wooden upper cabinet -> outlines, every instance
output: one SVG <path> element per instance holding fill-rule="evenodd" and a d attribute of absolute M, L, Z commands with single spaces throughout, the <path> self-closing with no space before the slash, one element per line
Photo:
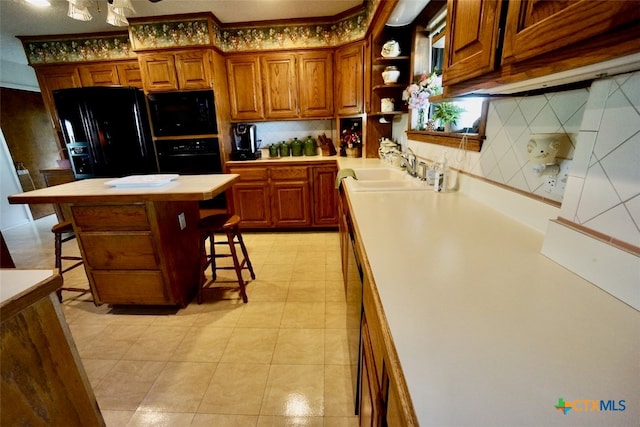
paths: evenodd
<path fill-rule="evenodd" d="M 524 60 L 615 30 L 640 18 L 640 4 L 635 1 L 585 0 L 568 1 L 564 0 L 531 1 L 519 1 L 510 0 L 508 6 L 503 55 L 503 65 Z"/>
<path fill-rule="evenodd" d="M 178 90 L 177 74 L 175 70 L 175 63 L 173 54 L 159 53 L 145 53 L 138 55 L 139 62 L 142 71 L 144 86 L 147 91 Z"/>
<path fill-rule="evenodd" d="M 300 116 L 304 118 L 317 117 L 325 117 L 333 115 L 333 56 L 331 52 L 325 51 L 302 53 L 298 55 L 298 83 Z"/>
<path fill-rule="evenodd" d="M 498 44 L 499 32 L 500 1 L 493 0 L 487 1 L 462 1 L 448 0 L 447 21 L 446 65 L 443 70 L 443 85 L 449 85 L 493 71 L 496 67 L 496 48 Z"/>
<path fill-rule="evenodd" d="M 261 56 L 261 69 L 263 80 L 263 89 L 265 105 L 265 116 L 269 118 L 293 118 L 298 117 L 297 94 L 296 64 L 295 55 L 286 53 L 275 53 Z"/>
<path fill-rule="evenodd" d="M 137 60 L 135 61 L 130 61 L 124 62 L 117 64 L 118 71 L 118 75 L 120 80 L 120 85 L 125 86 L 137 87 L 142 89 L 144 87 L 143 84 L 141 72 L 140 67 Z"/>
<path fill-rule="evenodd" d="M 240 54 L 227 57 L 227 70 L 232 120 L 288 119 L 303 118 L 327 118 L 333 116 L 333 53 L 325 49 L 300 53 L 280 52 L 261 54 Z"/>
<path fill-rule="evenodd" d="M 212 87 L 212 81 L 211 62 L 209 52 L 205 50 L 199 50 L 175 54 L 175 64 L 177 72 L 178 82 L 179 88 L 183 90 L 198 89 L 206 89 Z"/>
<path fill-rule="evenodd" d="M 335 63 L 336 79 L 335 92 L 336 112 L 340 115 L 346 115 L 359 114 L 363 112 L 364 100 L 364 43 L 358 43 L 339 48 L 336 51 Z"/>
<path fill-rule="evenodd" d="M 59 130 L 58 118 L 53 97 L 53 91 L 59 89 L 82 87 L 82 84 L 78 67 L 74 65 L 54 65 L 50 66 L 45 66 L 36 68 L 36 74 L 42 94 L 43 100 L 51 118 L 54 130 Z"/>
<path fill-rule="evenodd" d="M 210 56 L 208 50 L 191 50 L 189 51 L 154 53 L 139 53 L 138 57 L 143 77 L 144 87 L 146 91 L 159 91 L 205 89 L 212 87 L 212 76 Z"/>
<path fill-rule="evenodd" d="M 83 87 L 90 86 L 105 86 L 118 85 L 120 82 L 118 74 L 117 65 L 112 63 L 96 63 L 98 64 L 83 65 L 79 66 L 79 70 L 81 81 Z"/>
<path fill-rule="evenodd" d="M 229 97 L 231 113 L 231 118 L 235 120 L 250 120 L 263 119 L 264 115 L 261 80 L 260 75 L 260 65 L 258 56 L 254 55 L 239 55 L 227 58 L 226 64 L 229 89 Z"/>

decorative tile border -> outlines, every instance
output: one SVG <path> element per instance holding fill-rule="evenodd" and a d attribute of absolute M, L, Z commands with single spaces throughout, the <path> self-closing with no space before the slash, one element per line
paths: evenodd
<path fill-rule="evenodd" d="M 365 35 L 376 11 L 382 0 L 364 0 L 362 9 L 335 22 L 329 23 L 267 24 L 241 24 L 237 26 L 219 24 L 212 14 L 193 15 L 173 21 L 149 22 L 132 23 L 129 28 L 131 39 L 125 34 L 111 35 L 107 34 L 93 37 L 79 36 L 57 40 L 23 40 L 23 45 L 30 65 L 56 63 L 122 59 L 132 59 L 136 57 L 134 51 L 178 47 L 213 46 L 226 53 L 259 50 L 275 50 L 305 48 L 333 47 L 362 39 Z"/>

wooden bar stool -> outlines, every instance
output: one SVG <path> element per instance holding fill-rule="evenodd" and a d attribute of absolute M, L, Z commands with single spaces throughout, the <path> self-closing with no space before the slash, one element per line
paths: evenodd
<path fill-rule="evenodd" d="M 62 244 L 75 238 L 73 227 L 71 221 L 63 221 L 53 226 L 51 231 L 54 233 L 55 247 L 55 266 L 60 272 L 62 286 L 57 291 L 57 295 L 60 302 L 62 302 L 62 291 L 68 291 L 86 293 L 88 289 L 69 287 L 64 287 L 64 273 L 83 265 L 83 261 L 81 257 L 75 256 L 68 256 L 62 255 Z M 73 264 L 63 269 L 62 264 L 62 260 L 75 261 Z"/>
<path fill-rule="evenodd" d="M 245 245 L 242 236 L 239 225 L 241 220 L 239 215 L 223 213 L 219 214 L 209 215 L 202 218 L 199 223 L 201 248 L 202 259 L 201 266 L 201 270 L 203 277 L 203 281 L 198 290 L 198 304 L 202 304 L 202 292 L 206 288 L 208 283 L 204 278 L 204 274 L 208 266 L 211 265 L 212 276 L 212 280 L 215 281 L 217 277 L 216 270 L 235 270 L 240 290 L 240 294 L 244 303 L 248 302 L 245 287 L 246 284 L 242 276 L 242 270 L 247 269 L 250 273 L 251 278 L 255 280 L 255 276 L 251 262 Z M 216 258 L 222 258 L 224 257 L 231 257 L 233 261 L 233 267 L 224 267 L 216 265 Z M 215 245 L 228 245 L 231 253 L 217 253 L 215 249 Z M 215 241 L 215 233 L 224 233 L 227 237 L 226 241 Z M 242 261 L 239 261 L 236 245 L 239 245 L 243 256 Z M 206 254 L 206 240 L 209 239 L 210 251 L 209 255 Z"/>

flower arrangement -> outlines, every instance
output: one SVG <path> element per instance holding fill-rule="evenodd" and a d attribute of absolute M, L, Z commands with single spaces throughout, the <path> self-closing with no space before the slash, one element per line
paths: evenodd
<path fill-rule="evenodd" d="M 350 130 L 345 129 L 342 131 L 342 135 L 340 147 L 341 155 L 349 157 L 360 157 L 362 150 L 362 133 L 357 123 L 354 123 Z"/>
<path fill-rule="evenodd" d="M 416 82 L 408 86 L 403 92 L 402 99 L 408 106 L 408 108 L 421 110 L 427 108 L 429 105 L 429 96 L 441 93 L 441 77 L 437 75 L 435 71 L 428 75 L 426 73 L 422 74 Z"/>

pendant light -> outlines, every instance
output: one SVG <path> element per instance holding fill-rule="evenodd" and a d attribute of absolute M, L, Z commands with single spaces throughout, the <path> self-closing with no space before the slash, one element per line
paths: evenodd
<path fill-rule="evenodd" d="M 68 16 L 76 20 L 84 21 L 88 21 L 92 19 L 92 16 L 88 9 L 89 0 L 68 0 L 69 3 Z"/>

